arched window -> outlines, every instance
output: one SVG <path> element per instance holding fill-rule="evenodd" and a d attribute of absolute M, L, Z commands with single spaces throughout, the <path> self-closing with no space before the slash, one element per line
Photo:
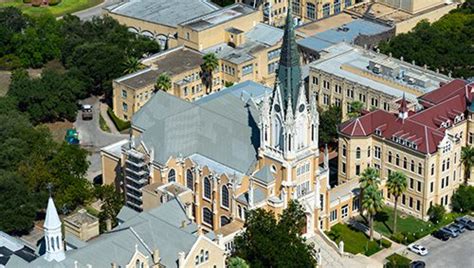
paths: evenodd
<path fill-rule="evenodd" d="M 337 14 L 341 12 L 341 1 L 339 0 L 335 0 L 334 3 L 334 14 Z"/>
<path fill-rule="evenodd" d="M 56 236 L 56 247 L 59 249 L 57 250 L 61 249 L 59 238 L 59 236 Z"/>
<path fill-rule="evenodd" d="M 403 168 L 406 169 L 407 169 L 408 161 L 407 163 L 407 159 L 408 158 L 404 157 L 403 164 Z"/>
<path fill-rule="evenodd" d="M 186 182 L 187 188 L 190 188 L 188 189 L 192 190 L 195 188 L 193 187 L 194 185 L 193 173 L 192 172 L 189 168 L 186 172 Z"/>
<path fill-rule="evenodd" d="M 346 8 L 351 6 L 352 4 L 352 0 L 345 0 L 345 6 Z"/>
<path fill-rule="evenodd" d="M 174 169 L 171 169 L 168 174 L 168 182 L 175 182 L 176 180 L 176 173 Z"/>
<path fill-rule="evenodd" d="M 422 165 L 420 162 L 418 165 L 418 174 L 421 175 L 422 175 Z"/>
<path fill-rule="evenodd" d="M 342 156 L 345 157 L 346 157 L 347 149 L 346 150 L 346 145 L 342 145 Z"/>
<path fill-rule="evenodd" d="M 308 14 L 306 14 L 308 18 L 313 20 L 316 19 L 316 9 L 315 5 L 311 3 L 307 3 L 307 10 L 306 8 L 307 13 Z"/>
<path fill-rule="evenodd" d="M 52 251 L 54 251 L 55 250 L 54 239 L 52 236 L 50 239 L 50 246 Z"/>
<path fill-rule="evenodd" d="M 221 227 L 222 227 L 230 223 L 230 222 L 229 218 L 225 216 L 221 216 L 220 219 L 221 223 Z"/>
<path fill-rule="evenodd" d="M 431 175 L 434 175 L 435 173 L 435 166 L 433 163 L 431 166 Z"/>
<path fill-rule="evenodd" d="M 392 154 L 390 151 L 388 154 L 388 162 L 391 163 L 392 163 Z"/>
<path fill-rule="evenodd" d="M 356 149 L 356 159 L 360 159 L 361 157 L 361 150 L 358 146 Z"/>
<path fill-rule="evenodd" d="M 331 9 L 330 3 L 327 3 L 323 5 L 323 17 L 328 17 L 330 14 L 330 7 Z"/>
<path fill-rule="evenodd" d="M 367 157 L 370 157 L 371 155 L 371 146 L 368 146 L 367 153 Z"/>
<path fill-rule="evenodd" d="M 410 168 L 413 173 L 415 170 L 415 164 L 413 160 L 411 160 L 411 164 Z"/>
<path fill-rule="evenodd" d="M 238 207 L 238 217 L 242 219 L 243 218 L 242 215 L 242 208 L 239 204 Z"/>
<path fill-rule="evenodd" d="M 136 268 L 140 268 L 140 260 L 137 259 L 136 262 L 135 266 Z"/>
<path fill-rule="evenodd" d="M 204 180 L 204 193 L 203 193 L 205 198 L 210 199 L 211 199 L 211 185 L 210 181 L 208 177 L 205 177 Z"/>
<path fill-rule="evenodd" d="M 223 185 L 221 191 L 221 205 L 226 208 L 229 208 L 229 192 L 227 186 Z"/>
<path fill-rule="evenodd" d="M 209 225 L 213 226 L 213 216 L 211 210 L 205 207 L 203 209 L 203 221 Z"/>
<path fill-rule="evenodd" d="M 400 164 L 400 157 L 397 153 L 396 158 L 396 165 L 399 166 Z"/>

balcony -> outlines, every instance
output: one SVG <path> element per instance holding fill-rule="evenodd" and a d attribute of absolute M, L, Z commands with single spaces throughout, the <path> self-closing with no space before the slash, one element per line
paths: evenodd
<path fill-rule="evenodd" d="M 142 168 L 147 165 L 146 164 L 143 160 L 135 161 L 135 159 L 131 160 L 133 159 L 127 158 L 126 163 L 127 165 L 131 165 L 136 167 L 138 168 Z"/>
<path fill-rule="evenodd" d="M 148 181 L 148 179 L 146 178 L 138 178 L 131 176 L 127 174 L 126 177 L 126 179 L 131 181 L 133 183 L 138 184 L 142 186 L 146 184 Z"/>

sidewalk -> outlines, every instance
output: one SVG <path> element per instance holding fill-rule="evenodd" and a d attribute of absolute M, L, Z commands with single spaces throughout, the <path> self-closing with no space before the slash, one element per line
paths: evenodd
<path fill-rule="evenodd" d="M 109 116 L 107 112 L 107 111 L 109 107 L 107 104 L 100 102 L 99 103 L 100 111 L 100 115 L 102 116 L 109 128 L 112 134 L 120 134 L 120 133 L 117 129 L 114 123 Z"/>
<path fill-rule="evenodd" d="M 391 255 L 395 253 L 399 253 L 399 254 L 404 250 L 406 249 L 406 246 L 402 244 L 399 244 L 393 241 L 390 242 L 392 242 L 392 246 L 390 248 L 384 249 L 371 256 L 371 258 L 376 260 L 379 262 L 384 263 L 386 258 Z"/>
<path fill-rule="evenodd" d="M 368 236 L 370 236 L 370 228 L 367 226 L 353 219 L 351 219 L 350 221 L 349 219 L 349 224 L 360 231 L 365 233 Z M 384 237 L 379 233 L 377 231 L 373 230 L 373 238 L 377 240 L 378 240 Z"/>

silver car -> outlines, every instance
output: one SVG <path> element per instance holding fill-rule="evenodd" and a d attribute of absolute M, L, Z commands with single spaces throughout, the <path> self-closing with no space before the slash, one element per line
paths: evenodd
<path fill-rule="evenodd" d="M 459 234 L 454 228 L 448 227 L 445 227 L 441 228 L 441 230 L 449 234 L 450 236 L 454 238 L 459 236 Z"/>

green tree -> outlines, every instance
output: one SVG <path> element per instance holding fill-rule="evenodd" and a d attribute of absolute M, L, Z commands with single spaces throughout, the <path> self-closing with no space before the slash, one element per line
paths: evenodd
<path fill-rule="evenodd" d="M 232 257 L 228 259 L 228 268 L 250 268 L 250 267 L 244 259 L 237 257 Z"/>
<path fill-rule="evenodd" d="M 23 178 L 14 173 L 0 170 L 0 195 L 0 228 L 1 230 L 11 234 L 18 235 L 28 233 L 33 228 L 36 210 L 34 198 L 28 190 Z"/>
<path fill-rule="evenodd" d="M 407 178 L 405 174 L 399 171 L 395 171 L 390 174 L 387 180 L 386 186 L 389 193 L 394 196 L 394 216 L 393 229 L 393 233 L 397 233 L 397 210 L 398 200 L 401 195 L 406 191 L 407 185 Z"/>
<path fill-rule="evenodd" d="M 117 221 L 116 217 L 123 206 L 124 202 L 123 195 L 115 190 L 114 186 L 110 185 L 104 185 L 102 186 L 96 186 L 95 193 L 95 197 L 102 201 L 101 210 L 99 216 L 101 228 L 103 231 L 105 228 L 105 223 L 108 219 L 112 221 L 112 226 L 117 226 Z"/>
<path fill-rule="evenodd" d="M 279 221 L 272 212 L 259 209 L 249 211 L 246 219 L 245 230 L 242 234 L 237 236 L 235 240 L 235 255 L 245 260 L 252 267 L 313 267 L 317 264 L 312 251 L 312 245 L 307 244 L 300 234 L 306 222 L 306 218 L 302 206 L 293 200 L 283 212 Z"/>
<path fill-rule="evenodd" d="M 364 189 L 364 191 L 362 199 L 362 208 L 367 214 L 369 221 L 370 235 L 370 239 L 372 242 L 373 238 L 373 224 L 374 216 L 375 216 L 377 212 L 381 210 L 383 205 L 383 199 L 380 191 L 375 186 L 371 185 Z"/>
<path fill-rule="evenodd" d="M 139 59 L 135 57 L 128 57 L 124 64 L 126 69 L 124 70 L 124 74 L 130 74 L 134 73 L 138 71 L 144 67 L 141 63 Z"/>
<path fill-rule="evenodd" d="M 171 79 L 167 73 L 161 73 L 158 77 L 155 84 L 155 90 L 162 90 L 166 92 L 170 90 L 172 86 Z"/>
<path fill-rule="evenodd" d="M 364 170 L 359 179 L 359 181 L 361 189 L 365 189 L 371 186 L 372 186 L 378 189 L 380 185 L 380 179 L 378 170 L 374 168 L 369 167 Z"/>
<path fill-rule="evenodd" d="M 217 57 L 214 53 L 209 53 L 203 56 L 203 64 L 201 65 L 203 77 L 203 80 L 205 84 L 207 89 L 207 93 L 211 93 L 212 91 L 213 74 L 214 70 L 219 67 L 219 60 Z"/>
<path fill-rule="evenodd" d="M 428 210 L 428 214 L 430 221 L 436 224 L 440 222 L 444 216 L 446 212 L 444 206 L 440 205 L 432 205 Z"/>
<path fill-rule="evenodd" d="M 470 176 L 472 168 L 474 164 L 474 147 L 467 145 L 469 146 L 466 146 L 462 147 L 461 156 L 461 161 L 464 166 L 464 181 L 466 185 L 470 179 Z"/>
<path fill-rule="evenodd" d="M 362 102 L 358 101 L 354 101 L 350 103 L 350 111 L 348 114 L 348 115 L 352 120 L 352 118 L 356 118 L 360 116 L 362 112 L 364 105 Z"/>
<path fill-rule="evenodd" d="M 453 210 L 459 212 L 465 212 L 474 211 L 474 186 L 461 185 L 454 193 L 451 199 L 451 205 Z"/>
<path fill-rule="evenodd" d="M 320 145 L 331 144 L 335 142 L 338 136 L 337 129 L 338 125 L 342 122 L 342 111 L 340 107 L 336 106 L 331 106 L 326 110 L 320 112 L 319 138 Z"/>

